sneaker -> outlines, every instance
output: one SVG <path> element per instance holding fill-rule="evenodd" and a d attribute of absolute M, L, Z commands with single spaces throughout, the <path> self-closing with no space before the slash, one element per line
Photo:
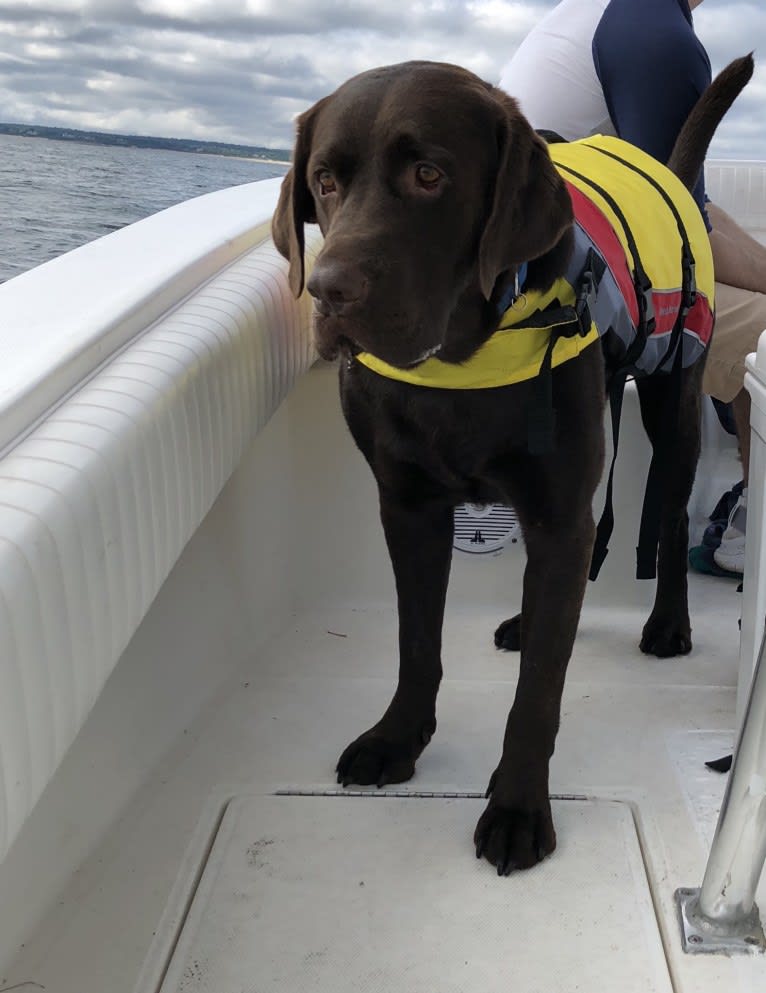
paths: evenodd
<path fill-rule="evenodd" d="M 727 527 L 722 536 L 720 545 L 713 552 L 714 560 L 719 567 L 730 572 L 744 573 L 746 519 L 747 513 L 747 489 L 743 489 L 742 493 L 730 514 Z"/>
<path fill-rule="evenodd" d="M 718 566 L 714 559 L 714 549 L 703 544 L 690 549 L 688 555 L 689 566 L 697 572 L 718 577 L 723 577 L 738 580 L 742 580 L 742 573 L 737 572 L 733 572 Z"/>

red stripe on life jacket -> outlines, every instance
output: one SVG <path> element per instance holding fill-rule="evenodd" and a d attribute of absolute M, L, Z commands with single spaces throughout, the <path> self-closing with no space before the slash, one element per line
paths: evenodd
<path fill-rule="evenodd" d="M 614 277 L 625 302 L 634 326 L 638 324 L 639 317 L 634 284 L 623 247 L 608 219 L 597 206 L 576 187 L 565 181 L 572 203 L 576 220 L 595 244 L 606 262 Z"/>
<path fill-rule="evenodd" d="M 656 323 L 654 335 L 666 333 L 672 331 L 681 306 L 682 294 L 680 290 L 662 291 L 653 293 Z M 703 344 L 707 345 L 712 334 L 713 324 L 713 316 L 706 297 L 702 294 L 698 294 L 695 303 L 688 313 L 684 323 L 685 329 L 696 335 Z"/>
<path fill-rule="evenodd" d="M 695 333 L 706 347 L 709 343 L 713 332 L 714 316 L 707 299 L 703 294 L 698 293 L 695 303 L 687 315 L 685 322 L 685 328 Z"/>
<path fill-rule="evenodd" d="M 610 222 L 596 204 L 570 183 L 566 182 L 577 221 L 596 245 L 613 274 L 627 307 L 632 323 L 638 324 L 638 311 L 633 279 L 623 247 Z M 654 334 L 666 334 L 673 330 L 681 304 L 682 295 L 680 290 L 652 292 L 656 324 Z M 695 334 L 706 346 L 711 338 L 714 320 L 707 298 L 698 292 L 695 303 L 686 317 L 685 328 Z"/>

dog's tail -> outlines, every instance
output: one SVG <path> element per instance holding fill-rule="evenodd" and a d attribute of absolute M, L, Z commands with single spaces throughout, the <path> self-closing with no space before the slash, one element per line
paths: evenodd
<path fill-rule="evenodd" d="M 751 53 L 733 61 L 720 72 L 694 105 L 678 136 L 667 165 L 690 191 L 695 186 L 702 168 L 709 144 L 721 120 L 750 79 L 754 70 L 753 57 Z"/>

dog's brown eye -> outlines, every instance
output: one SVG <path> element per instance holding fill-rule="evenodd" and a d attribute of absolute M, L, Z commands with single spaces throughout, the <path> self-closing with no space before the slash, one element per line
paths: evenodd
<path fill-rule="evenodd" d="M 435 166 L 425 163 L 421 163 L 416 166 L 416 179 L 419 186 L 429 190 L 434 189 L 439 183 L 442 177 L 441 171 Z"/>
<path fill-rule="evenodd" d="M 327 169 L 321 169 L 316 173 L 316 178 L 320 191 L 321 195 L 325 196 L 336 192 L 336 184 L 332 173 Z"/>

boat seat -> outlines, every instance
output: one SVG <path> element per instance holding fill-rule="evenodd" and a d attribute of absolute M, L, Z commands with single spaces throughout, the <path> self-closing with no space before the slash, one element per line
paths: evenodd
<path fill-rule="evenodd" d="M 252 440 L 314 358 L 310 337 L 311 304 L 307 294 L 295 302 L 287 286 L 285 265 L 270 240 L 270 221 L 281 182 L 276 179 L 213 193 L 166 210 L 43 265 L 0 286 L 0 792 L 0 861 L 79 731 L 115 665 L 192 534 L 196 530 Z"/>

